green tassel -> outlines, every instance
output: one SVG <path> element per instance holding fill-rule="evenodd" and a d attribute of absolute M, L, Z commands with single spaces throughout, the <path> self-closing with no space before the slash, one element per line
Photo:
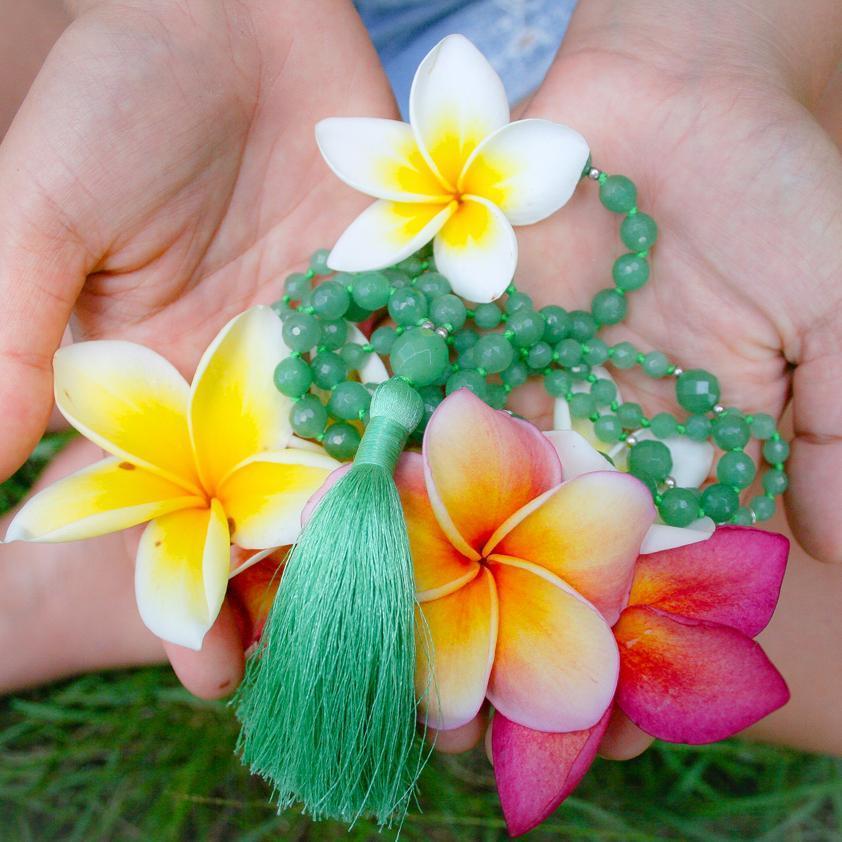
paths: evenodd
<path fill-rule="evenodd" d="M 300 801 L 313 818 L 333 818 L 352 823 L 362 815 L 372 815 L 382 826 L 403 820 L 427 755 L 416 733 L 414 610 L 414 579 L 405 522 L 392 472 L 408 437 L 421 418 L 423 404 L 416 391 L 398 377 L 380 385 L 372 398 L 369 423 L 351 469 L 325 494 L 287 560 L 279 590 L 264 629 L 260 649 L 250 661 L 235 703 L 242 726 L 238 746 L 245 764 L 273 784 L 279 812 Z"/>

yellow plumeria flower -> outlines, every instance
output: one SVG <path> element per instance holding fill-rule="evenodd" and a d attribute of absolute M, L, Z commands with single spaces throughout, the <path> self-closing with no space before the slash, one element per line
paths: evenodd
<path fill-rule="evenodd" d="M 410 123 L 370 118 L 328 118 L 316 126 L 317 142 L 327 163 L 345 183 L 378 199 L 346 229 L 329 255 L 328 265 L 339 271 L 359 271 L 383 268 L 402 260 L 433 239 L 436 267 L 449 279 L 455 292 L 473 302 L 488 302 L 499 297 L 511 281 L 517 263 L 517 243 L 512 225 L 528 225 L 548 217 L 570 199 L 590 155 L 587 143 L 578 132 L 547 120 L 530 119 L 509 123 L 509 108 L 502 82 L 484 56 L 462 35 L 447 36 L 427 55 L 416 72 L 410 94 Z"/>
<path fill-rule="evenodd" d="M 296 448 L 289 422 L 290 401 L 273 388 L 272 375 L 276 362 L 289 353 L 282 340 L 282 323 L 268 307 L 254 307 L 229 322 L 203 354 L 191 386 L 167 360 L 149 349 L 129 342 L 105 340 L 79 343 L 59 350 L 54 359 L 55 398 L 60 411 L 75 429 L 113 455 L 53 484 L 26 503 L 9 526 L 5 540 L 56 542 L 94 537 L 149 521 L 138 546 L 135 577 L 137 604 L 144 623 L 161 638 L 196 650 L 218 615 L 228 584 L 232 543 L 255 551 L 292 543 L 299 536 L 302 507 L 338 463 L 316 447 Z"/>

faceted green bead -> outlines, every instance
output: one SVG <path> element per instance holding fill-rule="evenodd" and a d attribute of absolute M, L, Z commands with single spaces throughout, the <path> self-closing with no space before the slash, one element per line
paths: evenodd
<path fill-rule="evenodd" d="M 787 475 L 785 471 L 778 469 L 770 469 L 763 474 L 762 483 L 764 490 L 767 494 L 776 496 L 785 493 L 789 483 Z"/>
<path fill-rule="evenodd" d="M 594 423 L 594 431 L 597 437 L 601 441 L 612 444 L 618 442 L 622 431 L 622 426 L 616 415 L 610 414 L 600 415 L 598 420 Z"/>
<path fill-rule="evenodd" d="M 501 373 L 501 379 L 503 383 L 513 388 L 520 386 L 528 380 L 529 372 L 527 365 L 522 360 L 515 360 L 510 366 Z"/>
<path fill-rule="evenodd" d="M 499 307 L 493 303 L 483 303 L 477 305 L 474 311 L 474 321 L 477 327 L 488 330 L 495 328 L 500 324 L 502 317 L 502 313 Z"/>
<path fill-rule="evenodd" d="M 278 363 L 274 371 L 274 383 L 279 392 L 289 397 L 296 398 L 306 393 L 312 382 L 313 378 L 310 366 L 302 358 L 290 356 Z"/>
<path fill-rule="evenodd" d="M 333 280 L 328 280 L 317 286 L 312 292 L 312 305 L 317 315 L 327 319 L 337 319 L 344 316 L 350 303 L 350 296 L 345 287 Z"/>
<path fill-rule="evenodd" d="M 415 326 L 428 315 L 428 299 L 422 292 L 413 287 L 405 287 L 393 291 L 388 301 L 388 311 L 390 315 L 398 325 L 407 326 Z"/>
<path fill-rule="evenodd" d="M 371 315 L 371 311 L 359 306 L 352 298 L 345 317 L 349 322 L 360 323 L 366 321 Z"/>
<path fill-rule="evenodd" d="M 411 278 L 420 275 L 424 268 L 424 262 L 418 257 L 413 255 L 397 264 L 395 268 L 405 273 Z"/>
<path fill-rule="evenodd" d="M 327 262 L 330 253 L 328 249 L 322 248 L 313 253 L 310 259 L 310 269 L 317 275 L 321 275 L 322 276 L 331 274 L 332 270 L 328 267 Z"/>
<path fill-rule="evenodd" d="M 504 409 L 508 399 L 508 393 L 502 384 L 496 383 L 487 384 L 486 385 L 486 401 L 492 408 L 500 410 Z"/>
<path fill-rule="evenodd" d="M 411 279 L 406 273 L 394 268 L 390 268 L 381 270 L 389 281 L 392 288 L 395 289 L 404 288 L 411 285 Z"/>
<path fill-rule="evenodd" d="M 635 207 L 637 196 L 636 188 L 630 179 L 622 175 L 610 175 L 600 185 L 599 194 L 601 202 L 608 210 L 618 213 L 626 213 Z"/>
<path fill-rule="evenodd" d="M 676 380 L 676 394 L 678 402 L 683 408 L 692 413 L 703 413 L 712 410 L 719 400 L 720 394 L 720 388 L 717 378 L 712 374 L 702 369 L 693 369 L 682 372 Z"/>
<path fill-rule="evenodd" d="M 472 346 L 459 355 L 457 359 L 457 367 L 465 369 L 471 369 L 480 367 L 477 361 L 476 346 Z"/>
<path fill-rule="evenodd" d="M 644 417 L 642 408 L 639 403 L 629 402 L 624 402 L 618 407 L 617 414 L 622 424 L 625 429 L 637 429 L 640 427 Z"/>
<path fill-rule="evenodd" d="M 737 488 L 745 488 L 751 485 L 756 475 L 756 468 L 752 459 L 742 451 L 729 451 L 720 458 L 717 464 L 716 471 L 717 479 L 722 483 Z"/>
<path fill-rule="evenodd" d="M 502 372 L 511 365 L 514 355 L 513 347 L 501 333 L 490 333 L 481 337 L 473 348 L 476 367 L 481 368 L 491 374 Z"/>
<path fill-rule="evenodd" d="M 678 422 L 672 414 L 667 412 L 657 413 L 651 420 L 650 427 L 652 432 L 657 438 L 662 439 L 670 438 L 677 435 Z"/>
<path fill-rule="evenodd" d="M 288 301 L 282 299 L 272 303 L 271 308 L 282 321 L 290 314 L 295 311 L 295 310 Z"/>
<path fill-rule="evenodd" d="M 415 328 L 407 331 L 394 342 L 390 356 L 390 361 L 394 373 L 406 378 L 417 387 L 433 384 L 440 376 L 449 363 L 448 347 L 444 339 L 433 331 L 426 328 Z"/>
<path fill-rule="evenodd" d="M 647 478 L 657 481 L 664 480 L 671 472 L 673 465 L 671 453 L 667 447 L 661 441 L 645 440 L 634 445 L 629 452 L 628 462 L 630 473 L 639 478 Z"/>
<path fill-rule="evenodd" d="M 445 389 L 447 396 L 461 388 L 468 389 L 481 399 L 486 401 L 486 385 L 484 377 L 475 370 L 470 369 L 458 371 L 454 373 L 448 378 Z"/>
<path fill-rule="evenodd" d="M 545 327 L 542 339 L 550 344 L 555 344 L 566 337 L 568 333 L 570 321 L 567 311 L 560 307 L 555 305 L 548 305 L 540 309 L 540 314 L 544 317 Z"/>
<path fill-rule="evenodd" d="M 510 316 L 507 327 L 514 333 L 512 341 L 516 347 L 530 347 L 540 340 L 544 331 L 544 319 L 540 314 L 528 307 L 521 307 Z"/>
<path fill-rule="evenodd" d="M 648 261 L 639 255 L 630 253 L 619 256 L 612 267 L 612 276 L 617 287 L 627 292 L 635 291 L 645 285 L 649 277 L 650 270 Z"/>
<path fill-rule="evenodd" d="M 699 505 L 698 495 L 691 489 L 676 487 L 664 491 L 658 508 L 661 518 L 667 525 L 679 527 L 686 527 L 698 517 Z"/>
<path fill-rule="evenodd" d="M 569 335 L 574 339 L 580 342 L 586 342 L 596 334 L 598 326 L 591 313 L 583 310 L 574 310 L 569 313 Z"/>
<path fill-rule="evenodd" d="M 347 366 L 340 356 L 332 351 L 325 350 L 318 353 L 311 362 L 313 381 L 319 388 L 329 390 L 343 381 L 348 376 Z"/>
<path fill-rule="evenodd" d="M 335 350 L 339 348 L 346 342 L 348 331 L 348 327 L 347 322 L 342 318 L 332 320 L 327 320 L 323 319 L 321 322 L 321 337 L 320 344 L 327 349 L 331 350 Z"/>
<path fill-rule="evenodd" d="M 541 370 L 550 365 L 553 360 L 553 350 L 551 346 L 542 340 L 533 345 L 529 350 L 526 360 L 528 366 L 532 369 Z"/>
<path fill-rule="evenodd" d="M 646 354 L 642 364 L 642 368 L 645 374 L 654 379 L 662 378 L 667 374 L 669 367 L 669 361 L 665 354 L 659 351 L 653 351 Z"/>
<path fill-rule="evenodd" d="M 752 524 L 752 514 L 750 509 L 744 506 L 740 506 L 730 522 L 733 524 L 747 526 Z"/>
<path fill-rule="evenodd" d="M 311 290 L 311 281 L 305 274 L 296 272 L 287 276 L 284 283 L 284 292 L 294 300 L 299 301 Z"/>
<path fill-rule="evenodd" d="M 759 495 L 752 498 L 750 505 L 751 510 L 754 514 L 757 521 L 764 521 L 769 519 L 774 515 L 775 509 L 775 501 L 766 495 Z"/>
<path fill-rule="evenodd" d="M 388 325 L 384 325 L 376 329 L 371 336 L 371 344 L 375 352 L 379 355 L 384 356 L 389 355 L 397 338 L 397 334 L 394 328 Z"/>
<path fill-rule="evenodd" d="M 358 371 L 364 364 L 368 354 L 361 345 L 353 342 L 341 346 L 340 354 L 350 371 Z"/>
<path fill-rule="evenodd" d="M 525 308 L 533 310 L 533 302 L 531 297 L 525 293 L 517 291 L 508 295 L 505 304 L 506 313 L 510 315 L 521 309 Z"/>
<path fill-rule="evenodd" d="M 687 437 L 695 441 L 705 441 L 710 437 L 711 431 L 711 420 L 704 415 L 697 414 L 689 416 L 684 424 Z"/>
<path fill-rule="evenodd" d="M 571 416 L 575 418 L 587 418 L 594 414 L 596 410 L 596 405 L 592 396 L 586 392 L 581 392 L 572 394 L 568 401 Z"/>
<path fill-rule="evenodd" d="M 314 395 L 306 395 L 294 403 L 290 412 L 290 423 L 294 433 L 303 438 L 315 438 L 323 432 L 328 418 L 328 413 L 321 401 Z"/>
<path fill-rule="evenodd" d="M 341 420 L 358 420 L 367 410 L 371 401 L 371 396 L 367 389 L 361 383 L 354 381 L 345 381 L 334 388 L 328 402 L 328 410 L 332 416 Z"/>
<path fill-rule="evenodd" d="M 284 322 L 282 334 L 284 342 L 291 351 L 306 352 L 318 345 L 321 338 L 321 330 L 318 320 L 311 315 L 301 312 L 297 312 L 289 315 Z"/>
<path fill-rule="evenodd" d="M 639 213 L 625 217 L 620 227 L 620 236 L 622 241 L 631 251 L 636 252 L 646 251 L 653 246 L 657 238 L 657 225 L 652 217 L 644 213 Z"/>
<path fill-rule="evenodd" d="M 449 325 L 451 330 L 458 330 L 464 325 L 467 317 L 466 307 L 460 298 L 452 294 L 448 294 L 432 299 L 430 306 L 430 316 L 435 325 Z"/>
<path fill-rule="evenodd" d="M 613 402 L 617 396 L 617 387 L 612 381 L 604 379 L 599 379 L 592 384 L 590 392 L 598 406 L 606 406 Z"/>
<path fill-rule="evenodd" d="M 477 344 L 479 337 L 479 333 L 468 327 L 460 330 L 453 334 L 453 347 L 457 353 L 461 353 Z"/>
<path fill-rule="evenodd" d="M 627 302 L 625 297 L 619 290 L 611 288 L 600 291 L 593 298 L 591 307 L 594 319 L 601 325 L 611 325 L 619 323 L 625 318 L 627 311 Z"/>
<path fill-rule="evenodd" d="M 419 276 L 415 282 L 415 287 L 422 292 L 429 298 L 435 298 L 447 294 L 451 292 L 450 284 L 444 276 L 437 272 L 432 271 L 430 272 L 425 272 Z"/>
<path fill-rule="evenodd" d="M 580 362 L 582 357 L 582 345 L 580 341 L 572 338 L 567 338 L 558 343 L 555 350 L 559 364 L 568 368 Z"/>
<path fill-rule="evenodd" d="M 715 418 L 712 422 L 712 433 L 713 439 L 717 446 L 724 450 L 730 450 L 744 447 L 750 439 L 750 429 L 748 424 L 742 416 L 737 414 L 727 413 Z"/>
<path fill-rule="evenodd" d="M 422 399 L 424 406 L 424 412 L 420 426 L 425 426 L 432 414 L 441 402 L 444 396 L 443 390 L 441 386 L 432 384 L 418 388 L 418 393 Z"/>
<path fill-rule="evenodd" d="M 572 386 L 572 378 L 564 371 L 557 369 L 553 369 L 544 375 L 544 386 L 549 395 L 556 397 L 566 397 Z"/>
<path fill-rule="evenodd" d="M 776 464 L 785 462 L 789 456 L 790 450 L 789 444 L 786 440 L 779 438 L 769 438 L 764 444 L 762 449 L 764 459 L 770 464 Z"/>
<path fill-rule="evenodd" d="M 776 423 L 773 417 L 764 413 L 753 414 L 750 426 L 752 436 L 759 440 L 765 440 L 770 438 L 776 432 Z"/>
<path fill-rule="evenodd" d="M 591 376 L 591 367 L 585 363 L 581 362 L 569 367 L 568 372 L 574 381 L 585 381 Z"/>
<path fill-rule="evenodd" d="M 371 312 L 386 306 L 389 300 L 391 289 L 388 278 L 380 271 L 370 271 L 354 276 L 351 283 L 353 300 L 360 307 Z"/>
<path fill-rule="evenodd" d="M 611 359 L 613 363 L 617 368 L 622 370 L 632 368 L 636 363 L 638 351 L 630 342 L 621 342 L 611 347 Z"/>
<path fill-rule="evenodd" d="M 361 436 L 357 428 L 346 422 L 337 422 L 328 427 L 322 440 L 322 444 L 329 455 L 338 460 L 343 461 L 350 460 L 355 455 L 361 440 Z"/>
<path fill-rule="evenodd" d="M 723 523 L 729 521 L 736 513 L 740 505 L 738 493 L 729 486 L 717 483 L 709 486 L 702 492 L 701 506 L 706 515 L 717 523 Z"/>
<path fill-rule="evenodd" d="M 606 361 L 609 355 L 607 343 L 597 337 L 592 337 L 586 344 L 586 348 L 583 349 L 583 358 L 586 363 L 591 366 L 600 365 Z"/>

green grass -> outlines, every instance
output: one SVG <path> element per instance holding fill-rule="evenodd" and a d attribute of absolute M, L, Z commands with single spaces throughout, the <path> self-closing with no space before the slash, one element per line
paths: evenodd
<path fill-rule="evenodd" d="M 232 754 L 237 725 L 226 704 L 201 702 L 187 695 L 164 667 L 81 678 L 0 701 L 0 840 L 145 840 L 226 840 L 363 840 L 377 837 L 376 828 L 362 821 L 350 833 L 332 822 L 315 825 L 294 812 L 278 817 L 268 803 L 266 786 L 249 776 Z M 622 764 L 598 761 L 575 794 L 543 827 L 525 838 L 532 840 L 634 840 L 675 839 L 714 842 L 721 840 L 836 840 L 842 838 L 842 760 L 731 741 L 701 748 L 657 745 L 638 760 Z M 480 751 L 459 757 L 436 757 L 422 778 L 419 810 L 409 817 L 401 836 L 407 840 L 496 840 L 506 838 L 488 765 Z M 43 443 L 34 460 L 0 490 L 0 506 L 13 504 L 61 442 L 53 439 Z"/>

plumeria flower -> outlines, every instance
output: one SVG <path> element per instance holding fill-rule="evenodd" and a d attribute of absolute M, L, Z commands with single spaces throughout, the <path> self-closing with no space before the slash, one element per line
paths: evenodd
<path fill-rule="evenodd" d="M 149 522 L 140 539 L 136 561 L 136 597 L 141 616 L 151 631 L 165 640 L 197 649 L 220 611 L 231 567 L 231 543 L 255 551 L 290 544 L 298 537 L 302 507 L 337 463 L 317 447 L 296 448 L 288 419 L 291 402 L 272 387 L 273 366 L 288 352 L 282 340 L 282 323 L 268 307 L 254 307 L 227 324 L 202 356 L 191 386 L 166 359 L 138 344 L 108 340 L 85 342 L 59 349 L 54 359 L 55 402 L 71 426 L 112 455 L 52 485 L 26 503 L 9 526 L 5 540 L 58 542 L 88 538 Z"/>
<path fill-rule="evenodd" d="M 788 542 L 783 536 L 745 527 L 720 527 L 708 541 L 642 556 L 637 563 L 629 600 L 613 630 L 620 650 L 620 675 L 615 703 L 618 709 L 648 735 L 671 742 L 699 744 L 722 740 L 751 725 L 786 703 L 790 695 L 783 679 L 753 638 L 769 623 L 778 598 L 788 553 Z M 538 825 L 570 794 L 591 764 L 608 721 L 608 714 L 593 728 L 571 733 L 541 733 L 497 713 L 492 724 L 492 750 L 497 788 L 511 835 L 520 835 Z"/>
<path fill-rule="evenodd" d="M 330 167 L 347 184 L 377 199 L 341 236 L 328 258 L 328 266 L 343 272 L 384 268 L 405 258 L 433 239 L 436 267 L 449 279 L 455 292 L 474 302 L 488 302 L 501 296 L 513 277 L 517 260 L 517 241 L 511 225 L 532 224 L 549 216 L 569 200 L 588 160 L 588 145 L 580 134 L 565 126 L 536 118 L 512 123 L 503 84 L 484 56 L 464 36 L 452 35 L 441 41 L 423 60 L 416 73 L 410 93 L 410 123 L 374 118 L 329 118 L 316 125 L 317 144 Z"/>

